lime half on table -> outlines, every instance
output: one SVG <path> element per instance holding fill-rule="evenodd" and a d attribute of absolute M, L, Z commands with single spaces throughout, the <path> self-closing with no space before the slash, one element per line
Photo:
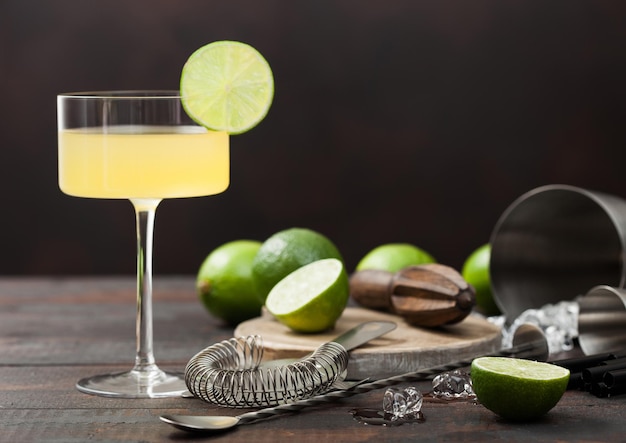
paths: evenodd
<path fill-rule="evenodd" d="M 253 128 L 264 119 L 271 106 L 274 94 L 274 83 L 272 71 L 266 59 L 254 48 L 247 44 L 234 41 L 218 41 L 206 45 L 195 51 L 183 66 L 180 84 L 181 99 L 185 110 L 190 117 L 199 124 L 211 130 L 224 131 L 230 134 L 240 134 Z"/>
<path fill-rule="evenodd" d="M 558 366 L 547 363 L 507 357 L 481 357 L 473 360 L 471 367 L 471 377 L 474 391 L 481 404 L 503 418 L 515 421 L 527 421 L 535 419 L 545 414 L 557 404 L 566 390 L 570 374 L 569 370 Z"/>

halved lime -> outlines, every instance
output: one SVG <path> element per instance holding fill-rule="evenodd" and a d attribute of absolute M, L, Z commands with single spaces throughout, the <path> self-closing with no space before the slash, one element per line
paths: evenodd
<path fill-rule="evenodd" d="M 218 41 L 206 45 L 197 50 L 189 57 L 182 70 L 180 85 L 182 103 L 186 112 L 193 120 L 211 130 L 225 131 L 231 134 L 239 134 L 247 131 L 256 126 L 266 116 L 272 103 L 274 92 L 274 84 L 272 71 L 266 59 L 254 48 L 247 44 L 234 41 Z"/>
<path fill-rule="evenodd" d="M 275 285 L 268 295 L 265 305 L 269 312 L 279 321 L 294 331 L 307 333 L 322 332 L 333 327 L 345 308 L 349 295 L 349 280 L 343 264 L 340 260 L 332 258 L 315 261 L 301 267 L 289 274 Z"/>
<path fill-rule="evenodd" d="M 567 369 L 547 363 L 507 357 L 481 357 L 473 360 L 471 367 L 471 378 L 474 391 L 481 404 L 495 413 L 506 419 L 517 421 L 526 421 L 538 418 L 548 412 L 558 403 L 566 389 L 570 373 Z"/>

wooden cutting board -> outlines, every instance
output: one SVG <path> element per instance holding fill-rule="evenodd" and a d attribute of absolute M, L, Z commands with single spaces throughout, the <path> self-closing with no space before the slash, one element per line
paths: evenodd
<path fill-rule="evenodd" d="M 461 322 L 454 325 L 431 329 L 416 327 L 408 324 L 399 316 L 358 307 L 347 307 L 332 331 L 319 334 L 303 334 L 295 333 L 268 315 L 246 321 L 238 325 L 234 333 L 235 337 L 254 335 L 260 335 L 263 339 L 264 359 L 299 358 L 312 351 L 323 343 L 330 341 L 344 332 L 361 323 L 368 321 L 394 321 L 397 325 L 396 329 L 350 352 L 350 359 L 348 367 L 348 379 L 359 380 L 369 377 L 376 379 L 397 375 L 416 370 L 450 363 L 455 361 L 468 359 L 500 350 L 501 344 L 501 333 L 500 328 L 479 317 L 469 316 Z"/>

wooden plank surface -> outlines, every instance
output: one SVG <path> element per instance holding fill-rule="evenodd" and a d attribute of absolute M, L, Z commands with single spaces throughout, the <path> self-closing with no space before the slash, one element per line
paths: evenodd
<path fill-rule="evenodd" d="M 360 395 L 335 403 L 239 427 L 231 432 L 210 437 L 210 441 L 247 442 L 274 442 L 289 438 L 299 442 L 318 441 L 358 442 L 377 441 L 488 441 L 492 440 L 525 442 L 534 441 L 622 441 L 619 436 L 623 429 L 624 400 L 617 398 L 600 400 L 581 392 L 568 392 L 559 405 L 543 419 L 537 422 L 524 424 L 503 422 L 481 406 L 463 402 L 453 403 L 425 403 L 423 409 L 427 422 L 386 428 L 364 425 L 355 421 L 350 412 L 354 408 L 381 408 L 383 390 Z M 49 382 L 16 387 L 2 394 L 2 413 L 0 417 L 0 442 L 71 441 L 123 441 L 127 442 L 204 441 L 207 437 L 184 433 L 161 423 L 157 417 L 164 413 L 176 413 L 204 415 L 235 415 L 241 411 L 213 407 L 197 399 L 173 399 L 141 400 L 113 399 L 84 395 L 70 387 L 85 369 L 39 368 L 31 376 L 44 375 Z M 16 373 L 24 370 L 0 368 L 0 379 L 34 381 Z M 429 383 L 417 383 L 417 387 L 425 392 L 430 389 Z"/>
<path fill-rule="evenodd" d="M 602 400 L 583 392 L 569 391 L 553 411 L 539 422 L 522 424 L 504 422 L 481 406 L 464 402 L 444 404 L 424 403 L 425 423 L 388 427 L 365 425 L 354 420 L 349 411 L 354 408 L 380 408 L 384 390 L 373 391 L 334 403 L 239 427 L 233 431 L 209 437 L 184 433 L 160 422 L 158 416 L 165 413 L 233 415 L 246 411 L 215 407 L 198 399 L 175 398 L 143 400 L 107 398 L 82 394 L 73 387 L 78 379 L 93 374 L 128 369 L 134 353 L 134 278 L 68 279 L 0 278 L 0 442 L 74 442 L 97 441 L 150 442 L 183 441 L 265 442 L 288 441 L 386 442 L 459 440 L 474 441 L 504 440 L 513 442 L 544 441 L 623 441 L 626 395 Z M 207 315 L 197 301 L 191 277 L 155 279 L 155 344 L 159 350 L 157 357 L 164 369 L 179 370 L 185 365 L 188 357 L 206 346 L 232 336 L 234 331 Z M 430 382 L 422 382 L 415 385 L 424 392 L 430 391 Z"/>
<path fill-rule="evenodd" d="M 0 364 L 112 364 L 133 362 L 135 354 L 136 283 L 132 278 L 29 279 L 27 286 L 16 279 L 4 279 L 0 285 L 0 349 Z M 154 283 L 154 298 L 153 303 L 155 355 L 158 361 L 186 362 L 195 352 L 212 343 L 216 336 L 221 339 L 232 337 L 233 329 L 223 325 L 208 315 L 197 299 L 193 280 L 189 278 L 158 279 Z"/>

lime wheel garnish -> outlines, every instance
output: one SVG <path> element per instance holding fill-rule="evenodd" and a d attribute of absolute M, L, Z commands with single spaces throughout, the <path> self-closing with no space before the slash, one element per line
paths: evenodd
<path fill-rule="evenodd" d="M 230 134 L 241 134 L 253 128 L 265 118 L 272 104 L 274 93 L 274 84 L 272 71 L 266 59 L 253 47 L 244 43 L 233 41 L 218 41 L 206 45 L 197 50 L 189 57 L 182 70 L 180 85 L 181 98 L 184 109 L 191 118 L 199 124 L 211 130 L 224 131 Z"/>

